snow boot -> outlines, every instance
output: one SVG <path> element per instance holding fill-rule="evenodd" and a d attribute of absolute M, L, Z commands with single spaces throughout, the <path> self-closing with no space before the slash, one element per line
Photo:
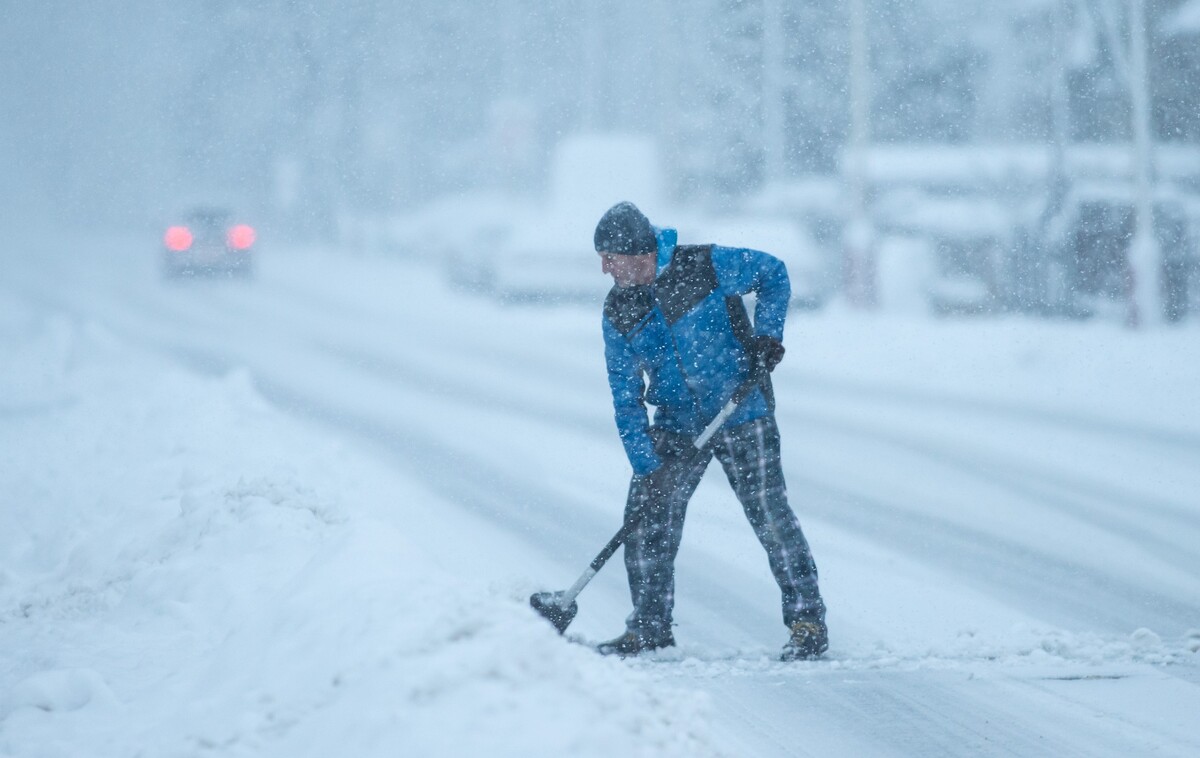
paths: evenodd
<path fill-rule="evenodd" d="M 596 650 L 603 655 L 617 655 L 623 658 L 666 647 L 673 647 L 675 643 L 672 632 L 668 631 L 664 636 L 656 637 L 648 637 L 632 632 L 627 632 L 617 638 L 597 645 Z"/>
<path fill-rule="evenodd" d="M 791 637 L 784 646 L 780 657 L 781 661 L 809 660 L 819 657 L 828 649 L 828 632 L 826 624 L 821 621 L 796 621 L 790 627 Z"/>

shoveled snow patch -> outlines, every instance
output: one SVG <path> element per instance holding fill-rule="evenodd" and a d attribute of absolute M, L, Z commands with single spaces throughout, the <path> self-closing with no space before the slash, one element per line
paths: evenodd
<path fill-rule="evenodd" d="M 1011 673 L 1021 672 L 1022 667 L 1071 667 L 1075 670 L 1142 664 L 1164 666 L 1190 663 L 1200 646 L 1200 631 L 1192 630 L 1181 640 L 1164 640 L 1151 630 L 1140 628 L 1124 638 L 1092 633 L 1078 633 L 1019 624 L 1001 634 L 962 629 L 951 642 L 940 641 L 925 648 L 913 648 L 880 641 L 870 648 L 833 650 L 817 662 L 780 663 L 775 650 L 761 647 L 732 650 L 717 650 L 685 644 L 633 664 L 635 668 L 653 671 L 661 663 L 674 663 L 690 673 L 717 676 L 769 673 L 779 676 L 808 677 L 819 671 L 854 670 L 887 670 L 908 671 L 969 668 L 980 665 L 993 671 L 1000 667 Z"/>
<path fill-rule="evenodd" d="M 515 594 L 460 575 L 439 560 L 440 520 L 430 515 L 443 504 L 370 458 L 273 411 L 241 370 L 217 380 L 196 377 L 123 345 L 101 328 L 47 315 L 11 299 L 0 306 L 0 484 L 0 553 L 6 556 L 0 586 L 0 753 L 20 755 L 168 755 L 202 753 L 249 755 L 702 755 L 719 753 L 707 728 L 707 700 L 562 640 Z M 380 519 L 388 510 L 403 509 L 403 518 Z"/>

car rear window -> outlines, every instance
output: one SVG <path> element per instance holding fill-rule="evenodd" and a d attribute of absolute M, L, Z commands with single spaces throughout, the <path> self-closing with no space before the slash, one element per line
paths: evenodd
<path fill-rule="evenodd" d="M 187 217 L 187 224 L 196 237 L 204 239 L 223 239 L 226 232 L 231 224 L 232 215 L 228 210 L 213 208 L 193 210 Z"/>

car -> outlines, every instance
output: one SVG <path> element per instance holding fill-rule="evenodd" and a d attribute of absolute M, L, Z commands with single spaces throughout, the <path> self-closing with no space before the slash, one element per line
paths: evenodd
<path fill-rule="evenodd" d="M 453 225 L 443 224 L 437 238 L 446 240 L 447 250 L 441 254 L 450 283 L 506 302 L 548 304 L 602 301 L 611 283 L 602 273 L 592 242 L 596 223 L 606 209 L 621 199 L 633 199 L 653 219 L 670 218 L 657 212 L 661 209 L 660 167 L 655 140 L 640 135 L 587 133 L 566 137 L 554 148 L 545 195 L 539 198 L 487 197 L 454 199 L 456 209 L 448 216 L 457 219 Z"/>
<path fill-rule="evenodd" d="M 1134 188 L 1122 182 L 1087 182 L 1079 181 L 1067 192 L 1060 211 L 1049 229 L 1047 245 L 1052 254 L 1058 278 L 1055 289 L 1056 299 L 1064 302 L 1059 308 L 1072 316 L 1106 315 L 1123 317 L 1132 286 L 1131 252 L 1137 220 L 1137 208 Z M 1182 320 L 1193 308 L 1200 272 L 1200 255 L 1196 241 L 1200 234 L 1200 197 L 1192 193 L 1161 186 L 1153 197 L 1152 222 L 1158 247 L 1159 269 L 1151 274 L 1160 278 L 1163 317 L 1170 321 Z"/>
<path fill-rule="evenodd" d="M 1017 221 L 1016 211 L 1005 201 L 983 193 L 957 192 L 946 194 L 921 188 L 901 187 L 881 194 L 874 204 L 875 255 L 878 272 L 876 285 L 880 291 L 883 307 L 906 302 L 913 286 L 920 283 L 924 290 L 929 310 L 939 316 L 968 316 L 999 312 L 1004 309 L 1013 288 L 1011 254 Z"/>
<path fill-rule="evenodd" d="M 476 191 L 439 197 L 418 208 L 398 217 L 390 238 L 394 246 L 406 255 L 417 256 L 436 262 L 443 271 L 449 284 L 456 289 L 487 295 L 494 295 L 498 252 L 519 225 L 527 223 L 537 210 L 531 203 L 515 196 L 510 197 L 496 192 Z"/>
<path fill-rule="evenodd" d="M 208 205 L 192 207 L 181 215 L 178 222 L 168 226 L 162 238 L 162 263 L 165 276 L 172 279 L 201 276 L 249 277 L 253 271 L 253 250 L 257 236 L 255 228 L 239 219 L 229 208 Z"/>

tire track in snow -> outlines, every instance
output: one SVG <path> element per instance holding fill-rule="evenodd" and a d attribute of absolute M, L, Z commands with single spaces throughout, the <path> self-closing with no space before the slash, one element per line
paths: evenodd
<path fill-rule="evenodd" d="M 516 362 L 525 369 L 515 369 L 513 359 L 494 349 L 485 352 L 490 358 L 487 368 L 468 374 L 445 368 L 445 364 L 410 346 L 403 359 L 381 351 L 385 346 L 366 342 L 353 330 L 324 318 L 304 320 L 307 329 L 295 330 L 297 311 L 311 312 L 311 307 L 283 309 L 265 302 L 260 290 L 227 289 L 222 282 L 182 282 L 165 291 L 149 291 L 129 281 L 117 289 L 118 296 L 101 301 L 102 291 L 89 301 L 89 310 L 82 310 L 76 298 L 55 287 L 50 293 L 39 287 L 43 303 L 82 319 L 93 315 L 98 307 L 107 323 L 126 338 L 170 355 L 205 373 L 222 373 L 241 365 L 256 366 L 258 357 L 251 344 L 243 343 L 244 329 L 252 327 L 254 340 L 270 339 L 277 347 L 286 342 L 296 348 L 309 347 L 349 368 L 428 395 L 527 417 L 549 417 L 575 429 L 607 432 L 613 427 L 598 424 L 595 417 L 573 411 L 570 402 L 549 407 L 532 398 L 520 402 L 494 388 L 545 374 L 558 375 L 566 369 L 558 362 L 545 372 L 533 371 L 526 362 Z M 577 384 L 561 381 L 536 393 L 539 398 L 562 399 L 562 387 Z M 463 349 L 442 350 L 462 361 Z M 334 334 L 351 337 L 343 342 L 333 341 Z M 489 371 L 496 371 L 506 379 L 499 383 Z M 473 349 L 468 353 L 474 362 L 479 356 Z"/>
<path fill-rule="evenodd" d="M 344 364 L 369 373 L 383 380 L 397 383 L 433 396 L 454 399 L 458 405 L 471 404 L 520 416 L 553 420 L 557 425 L 598 434 L 611 431 L 615 434 L 615 424 L 598 424 L 596 415 L 576 412 L 580 404 L 576 401 L 562 403 L 562 395 L 537 390 L 520 399 L 508 393 L 496 392 L 496 386 L 509 387 L 515 383 L 510 364 L 503 367 L 509 370 L 507 380 L 496 383 L 488 380 L 484 371 L 474 375 L 485 380 L 474 382 L 463 378 L 461 374 L 446 370 L 436 371 L 407 360 L 339 345 L 324 344 L 324 352 L 341 360 Z M 520 383 L 523 390 L 528 388 L 527 383 Z"/>
<path fill-rule="evenodd" d="M 549 363 L 546 359 L 556 355 L 540 342 L 530 343 L 527 350 L 524 343 L 505 342 L 503 349 L 497 346 L 486 330 L 456 329 L 452 331 L 453 341 L 444 340 L 444 333 L 431 330 L 418 330 L 419 350 L 410 350 L 405 356 L 406 360 L 428 360 L 428 356 L 433 353 L 458 357 L 468 353 L 474 360 L 486 360 L 492 368 L 511 371 L 514 365 L 532 366 L 539 365 L 547 369 L 545 373 L 564 378 L 567 384 L 594 378 L 591 371 L 580 368 L 577 363 L 560 361 Z M 293 281 L 272 280 L 269 295 L 279 303 L 290 304 L 300 297 L 306 305 L 305 312 L 341 313 L 349 324 L 376 323 L 379 319 L 378 310 L 368 309 L 361 300 L 347 302 L 330 297 L 326 292 L 303 287 Z M 410 327 L 412 322 L 404 318 L 409 314 L 396 313 L 390 316 L 400 319 L 399 325 Z M 596 346 L 602 346 L 598 314 L 596 320 Z M 451 302 L 463 296 L 448 292 L 443 298 Z M 368 349 L 385 347 L 379 344 L 362 347 Z M 417 341 L 409 341 L 409 347 L 418 347 Z M 603 361 L 597 361 L 597 369 L 603 370 Z M 558 344 L 557 349 L 573 346 Z M 554 312 L 546 308 L 546 313 Z"/>
<path fill-rule="evenodd" d="M 809 428 L 818 428 L 866 439 L 924 457 L 937 464 L 948 466 L 1033 503 L 1050 507 L 1083 522 L 1148 546 L 1154 552 L 1200 575 L 1200 554 L 1180 544 L 1180 533 L 1194 532 L 1200 541 L 1200 520 L 1190 513 L 1186 505 L 1147 495 L 1124 488 L 1098 484 L 1076 477 L 1048 472 L 1042 467 L 1018 461 L 995 450 L 971 449 L 959 443 L 953 447 L 932 442 L 928 437 L 910 432 L 898 432 L 878 426 L 868 426 L 841 418 L 806 410 L 787 412 L 786 416 Z M 1176 540 L 1169 540 L 1144 527 L 1143 517 L 1148 514 L 1172 529 Z"/>
<path fill-rule="evenodd" d="M 940 410 L 950 410 L 1011 420 L 1016 419 L 1042 426 L 1053 424 L 1069 429 L 1175 448 L 1187 454 L 1200 457 L 1200 435 L 1187 431 L 1147 425 L 1138 425 L 1045 406 L 1021 405 L 1014 403 L 897 387 L 883 387 L 841 379 L 834 379 L 802 371 L 798 376 L 798 389 L 845 397 L 860 398 L 906 407 L 919 406 Z"/>
<path fill-rule="evenodd" d="M 1145 626 L 1163 635 L 1180 635 L 1196 625 L 1200 612 L 1195 605 L 1128 581 L 1118 575 L 1105 574 L 980 530 L 965 527 L 838 487 L 788 471 L 788 489 L 805 503 L 805 511 L 817 518 L 974 583 L 1016 607 L 1064 628 L 1093 627 L 1098 624 L 1106 631 L 1124 635 Z"/>

